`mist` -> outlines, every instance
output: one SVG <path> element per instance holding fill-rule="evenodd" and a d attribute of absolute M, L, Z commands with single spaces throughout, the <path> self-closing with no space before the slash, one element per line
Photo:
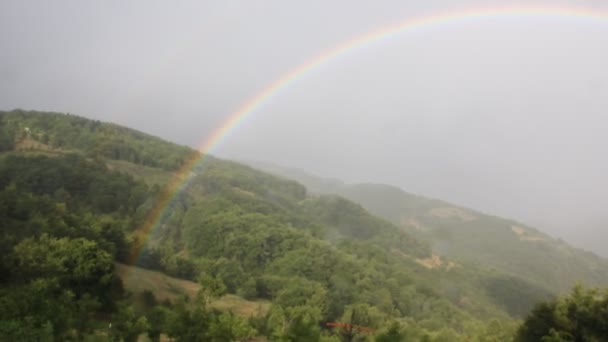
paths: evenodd
<path fill-rule="evenodd" d="M 583 17 L 533 16 L 507 16 L 456 21 L 411 31 L 364 47 L 321 66 L 276 95 L 232 131 L 211 152 L 217 156 L 239 160 L 262 160 L 349 182 L 375 182 L 397 185 L 407 191 L 445 200 L 486 212 L 527 222 L 552 235 L 607 256 L 608 216 L 603 204 L 608 190 L 607 124 L 608 96 L 608 21 Z M 96 3 L 7 1 L 0 3 L 0 109 L 18 108 L 67 112 L 126 125 L 196 148 L 202 144 L 240 105 L 292 69 L 340 43 L 374 29 L 426 15 L 490 5 L 486 2 L 467 1 L 456 6 L 434 1 L 422 4 L 329 2 L 286 3 L 278 1 L 256 2 L 181 2 L 177 3 L 104 1 Z M 564 2 L 606 13 L 600 2 Z"/>

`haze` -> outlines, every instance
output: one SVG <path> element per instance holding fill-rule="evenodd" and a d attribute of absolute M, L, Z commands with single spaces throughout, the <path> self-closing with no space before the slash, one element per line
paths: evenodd
<path fill-rule="evenodd" d="M 217 156 L 241 160 L 262 160 L 352 182 L 377 182 L 398 185 L 407 191 L 435 197 L 497 215 L 518 219 L 581 246 L 607 256 L 606 205 L 608 163 L 606 130 L 608 105 L 608 22 L 579 17 L 531 16 L 506 16 L 500 18 L 458 21 L 413 31 L 359 49 L 317 69 L 278 94 L 233 131 L 213 151 Z M 0 4 L 0 109 L 19 108 L 67 112 L 126 125 L 196 148 L 243 103 L 285 73 L 323 51 L 365 32 L 412 18 L 459 9 L 488 6 L 488 2 L 463 2 L 456 6 L 434 1 L 413 5 L 400 2 L 362 3 L 344 2 L 196 2 L 105 1 L 101 2 L 59 1 L 47 2 L 5 1 Z M 606 13 L 599 3 L 583 1 L 566 3 Z"/>

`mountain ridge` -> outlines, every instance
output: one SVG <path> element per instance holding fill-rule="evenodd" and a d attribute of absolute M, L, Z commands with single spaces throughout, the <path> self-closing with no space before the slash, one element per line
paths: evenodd
<path fill-rule="evenodd" d="M 585 279 L 596 285 L 606 285 L 608 278 L 595 275 L 608 272 L 608 260 L 592 252 L 572 246 L 560 239 L 556 239 L 534 228 L 520 222 L 482 213 L 478 211 L 440 200 L 412 194 L 392 185 L 373 183 L 348 184 L 340 181 L 324 179 L 301 170 L 286 168 L 270 163 L 248 161 L 252 165 L 283 177 L 297 180 L 318 193 L 333 193 L 343 196 L 360 204 L 374 214 L 402 227 L 415 236 L 431 243 L 435 252 L 439 254 L 478 263 L 532 279 L 555 291 L 562 292 L 567 290 L 579 279 L 573 278 L 564 282 L 564 274 L 575 272 L 582 264 L 573 265 L 563 272 L 548 272 L 539 266 L 535 269 L 523 270 L 518 266 L 509 265 L 505 260 L 513 259 L 520 252 L 532 256 L 516 261 L 521 265 L 534 264 L 539 258 L 548 256 L 541 253 L 532 253 L 538 249 L 544 249 L 550 256 L 559 257 L 560 262 L 550 262 L 544 259 L 541 263 L 553 264 L 556 270 L 563 269 L 574 255 L 582 262 L 587 263 L 588 272 Z M 468 230 L 468 236 L 458 236 L 455 226 L 462 232 Z M 502 253 L 500 258 L 487 262 L 497 253 Z M 492 243 L 492 248 L 482 247 L 483 243 Z M 491 228 L 491 234 L 483 231 Z M 472 243 L 476 238 L 478 243 Z"/>

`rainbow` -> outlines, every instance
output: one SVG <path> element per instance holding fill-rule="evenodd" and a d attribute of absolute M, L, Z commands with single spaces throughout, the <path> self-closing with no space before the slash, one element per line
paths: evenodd
<path fill-rule="evenodd" d="M 328 64 L 342 56 L 355 52 L 374 43 L 389 39 L 404 33 L 444 24 L 477 19 L 510 16 L 516 16 L 533 17 L 537 16 L 568 17 L 577 17 L 601 21 L 608 19 L 608 12 L 586 8 L 568 7 L 542 6 L 531 7 L 519 5 L 515 7 L 484 8 L 469 9 L 407 19 L 399 23 L 383 27 L 353 38 L 321 53 L 287 72 L 272 82 L 245 102 L 224 121 L 202 144 L 198 149 L 200 153 L 196 153 L 183 164 L 164 188 L 154 206 L 148 214 L 142 226 L 138 228 L 139 235 L 138 244 L 131 253 L 130 263 L 136 262 L 149 234 L 159 223 L 167 210 L 172 199 L 183 190 L 191 171 L 203 160 L 205 156 L 221 143 L 229 134 L 237 128 L 249 117 L 266 104 L 270 102 L 283 91 L 296 83 L 304 77 L 322 66 Z"/>

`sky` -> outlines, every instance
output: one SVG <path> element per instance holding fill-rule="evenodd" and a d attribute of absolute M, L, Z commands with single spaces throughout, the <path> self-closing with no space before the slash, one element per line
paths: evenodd
<path fill-rule="evenodd" d="M 608 121 L 608 8 L 601 1 L 550 1 L 552 5 L 584 7 L 606 15 L 606 20 L 560 16 L 499 16 L 449 22 L 407 32 L 364 46 L 312 70 L 271 98 L 234 129 L 211 152 L 217 156 L 240 160 L 258 160 L 302 169 L 315 174 L 355 182 L 389 183 L 418 194 L 439 198 L 496 215 L 515 218 L 572 243 L 608 256 L 608 214 L 604 203 L 608 190 L 608 136 L 605 132 Z M 293 69 L 321 53 L 373 30 L 422 17 L 461 10 L 505 6 L 506 1 L 313 1 L 297 2 L 275 1 L 9 1 L 0 1 L 0 110 L 17 108 L 65 112 L 126 125 L 183 144 L 200 147 L 242 104 Z"/>

